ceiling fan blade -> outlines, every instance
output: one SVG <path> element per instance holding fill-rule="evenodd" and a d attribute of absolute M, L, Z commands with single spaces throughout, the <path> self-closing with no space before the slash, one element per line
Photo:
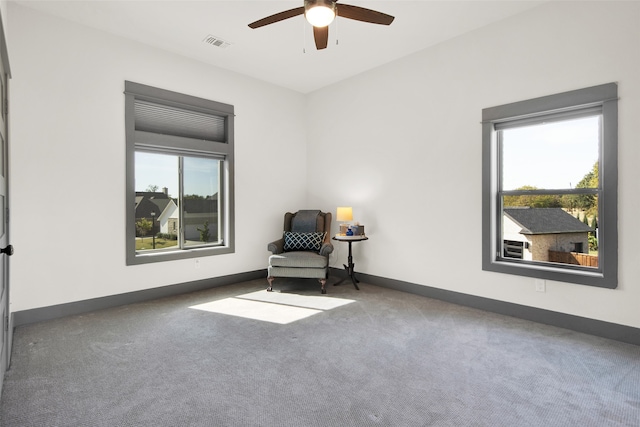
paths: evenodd
<path fill-rule="evenodd" d="M 328 42 L 328 26 L 324 27 L 313 27 L 314 38 L 317 50 L 326 49 Z"/>
<path fill-rule="evenodd" d="M 275 14 L 256 21 L 247 25 L 253 29 L 257 28 L 274 23 L 293 17 L 303 14 L 305 10 L 303 6 L 296 8 L 281 12 Z"/>
<path fill-rule="evenodd" d="M 389 25 L 393 22 L 394 18 L 393 16 L 373 10 L 351 5 L 341 3 L 336 6 L 338 16 L 359 21 L 384 25 Z"/>

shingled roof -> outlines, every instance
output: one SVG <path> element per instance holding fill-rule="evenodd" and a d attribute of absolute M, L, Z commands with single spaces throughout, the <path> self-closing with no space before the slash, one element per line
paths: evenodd
<path fill-rule="evenodd" d="M 136 192 L 135 211 L 135 218 L 151 218 L 150 212 L 154 211 L 158 217 L 171 201 L 167 194 L 158 192 Z"/>
<path fill-rule="evenodd" d="M 516 208 L 503 208 L 504 214 L 522 227 L 521 234 L 533 235 L 538 234 L 551 234 L 566 233 L 589 232 L 594 230 L 590 227 L 560 208 L 540 208 L 518 207 Z"/>

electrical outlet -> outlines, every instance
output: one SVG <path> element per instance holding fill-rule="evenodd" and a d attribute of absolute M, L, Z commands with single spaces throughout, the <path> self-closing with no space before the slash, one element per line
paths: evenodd
<path fill-rule="evenodd" d="M 195 259 L 195 268 L 198 269 L 200 268 L 200 261 L 199 259 Z"/>
<path fill-rule="evenodd" d="M 535 290 L 538 292 L 545 292 L 546 290 L 546 280 L 542 279 L 535 279 Z"/>

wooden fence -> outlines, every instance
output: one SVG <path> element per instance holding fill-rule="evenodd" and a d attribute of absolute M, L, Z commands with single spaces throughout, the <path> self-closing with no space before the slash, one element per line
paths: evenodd
<path fill-rule="evenodd" d="M 548 253 L 550 262 L 581 265 L 582 266 L 594 267 L 598 268 L 598 256 L 581 253 L 571 252 L 563 252 L 553 251 L 549 250 Z"/>

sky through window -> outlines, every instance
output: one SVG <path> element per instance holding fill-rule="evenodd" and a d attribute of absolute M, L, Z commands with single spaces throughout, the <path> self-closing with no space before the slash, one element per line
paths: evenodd
<path fill-rule="evenodd" d="M 600 116 L 592 116 L 583 118 L 507 129 L 503 130 L 502 146 L 503 150 L 503 190 L 513 190 L 526 186 L 532 186 L 541 189 L 562 189 L 575 188 L 577 183 L 592 170 L 599 157 Z"/>

